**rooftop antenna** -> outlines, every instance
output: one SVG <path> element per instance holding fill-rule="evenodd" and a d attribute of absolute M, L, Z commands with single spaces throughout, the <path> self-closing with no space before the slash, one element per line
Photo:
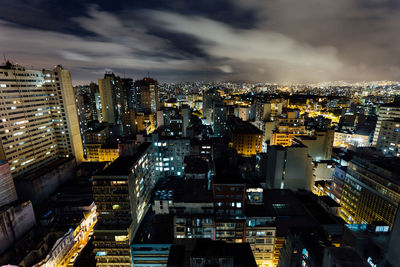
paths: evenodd
<path fill-rule="evenodd" d="M 150 78 L 150 72 L 147 72 L 147 77 Z"/>
<path fill-rule="evenodd" d="M 5 53 L 3 53 L 4 63 L 5 65 L 7 62 Z"/>

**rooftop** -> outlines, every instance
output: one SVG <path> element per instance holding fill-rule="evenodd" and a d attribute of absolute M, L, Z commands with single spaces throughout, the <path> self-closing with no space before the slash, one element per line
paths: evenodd
<path fill-rule="evenodd" d="M 250 122 L 241 120 L 240 118 L 234 117 L 230 117 L 229 121 L 228 121 L 230 126 L 232 130 L 232 133 L 237 134 L 257 134 L 262 135 L 263 133 L 262 131 L 252 124 Z"/>
<path fill-rule="evenodd" d="M 132 242 L 132 244 L 173 244 L 173 217 L 169 215 L 155 215 L 153 211 L 150 208 L 147 213 L 143 219 L 140 225 Z"/>
<path fill-rule="evenodd" d="M 60 158 L 54 161 L 49 164 L 44 166 L 37 170 L 35 170 L 26 174 L 21 175 L 23 176 L 18 176 L 17 179 L 25 180 L 29 180 L 32 181 L 56 169 L 62 165 L 68 163 L 75 164 L 74 157 L 70 157 L 66 158 Z M 74 163 L 71 162 L 74 161 Z"/>
<path fill-rule="evenodd" d="M 127 156 L 120 156 L 105 169 L 96 175 L 94 176 L 111 176 L 109 175 L 125 176 L 129 175 L 133 166 L 150 146 L 153 144 L 149 142 L 144 142 L 146 143 L 141 144 L 134 153 L 133 155 Z"/>
<path fill-rule="evenodd" d="M 207 181 L 205 180 L 196 180 L 190 179 L 192 180 L 184 180 L 181 185 L 181 187 L 177 189 L 177 191 L 174 195 L 174 202 L 199 203 L 202 202 L 212 202 L 213 200 L 212 190 L 207 190 Z"/>
<path fill-rule="evenodd" d="M 185 166 L 185 173 L 207 173 L 208 169 L 208 162 L 205 160 L 199 157 L 191 156 L 186 156 L 184 160 Z"/>
<path fill-rule="evenodd" d="M 179 239 L 171 249 L 168 261 L 168 266 L 189 266 L 190 262 L 190 259 L 198 258 L 207 259 L 232 258 L 234 266 L 241 267 L 248 267 L 257 266 L 256 262 L 249 244 L 247 243 L 226 243 L 223 241 L 217 241 L 209 239 Z"/>

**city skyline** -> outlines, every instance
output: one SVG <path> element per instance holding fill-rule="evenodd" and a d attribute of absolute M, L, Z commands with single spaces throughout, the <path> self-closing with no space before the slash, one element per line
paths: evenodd
<path fill-rule="evenodd" d="M 400 110 L 400 40 L 397 30 L 400 23 L 400 4 L 392 0 L 302 0 L 261 1 L 251 0 L 190 1 L 130 0 L 0 0 L 0 176 L 0 266 L 43 267 L 205 267 L 210 266 L 233 267 L 396 267 L 400 261 Z"/>
<path fill-rule="evenodd" d="M 400 61 L 392 56 L 399 51 L 395 25 L 399 24 L 399 5 L 393 1 L 375 2 L 340 1 L 333 3 L 309 0 L 299 3 L 291 1 L 266 3 L 233 1 L 190 3 L 179 1 L 164 3 L 160 1 L 139 1 L 133 5 L 127 1 L 115 1 L 111 3 L 100 1 L 72 1 L 56 3 L 42 0 L 26 3 L 22 1 L 2 1 L 3 8 L 0 12 L 1 50 L 5 58 L 22 65 L 48 69 L 60 63 L 71 71 L 75 85 L 94 81 L 108 70 L 123 76 L 140 78 L 149 74 L 159 80 L 167 82 L 204 80 L 209 81 L 289 82 L 300 83 L 342 80 L 348 81 L 369 80 L 400 80 Z"/>

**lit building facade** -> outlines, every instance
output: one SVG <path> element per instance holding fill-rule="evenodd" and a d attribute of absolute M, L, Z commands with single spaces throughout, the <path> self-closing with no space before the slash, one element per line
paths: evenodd
<path fill-rule="evenodd" d="M 354 147 L 366 147 L 370 145 L 369 141 L 370 137 L 369 135 L 363 135 L 347 131 L 335 131 L 334 138 L 333 146 L 336 147 L 343 147 L 347 148 Z"/>
<path fill-rule="evenodd" d="M 246 237 L 245 242 L 249 243 L 258 266 L 267 267 L 274 266 L 274 250 L 276 234 L 276 226 L 274 226 L 274 220 L 271 221 L 268 217 L 264 216 L 253 216 L 246 216 Z"/>
<path fill-rule="evenodd" d="M 0 67 L 0 113 L 1 117 L 0 126 L 0 135 L 1 141 L 0 158 L 8 160 L 12 176 L 19 176 L 40 168 L 61 157 L 75 156 L 77 162 L 81 162 L 83 158 L 83 150 L 73 88 L 69 71 L 65 70 L 60 66 L 51 71 L 44 70 L 42 71 L 30 70 L 8 63 L 7 65 Z"/>
<path fill-rule="evenodd" d="M 334 174 L 332 187 L 332 193 L 335 199 L 338 200 L 342 208 L 340 216 L 348 223 L 366 224 L 370 224 L 377 221 L 381 221 L 391 226 L 393 223 L 397 208 L 400 201 L 400 186 L 398 183 L 398 169 L 399 163 L 396 158 L 384 159 L 374 159 L 362 157 L 355 157 L 349 162 L 347 167 L 336 167 Z"/>
<path fill-rule="evenodd" d="M 377 150 L 381 151 L 384 155 L 389 156 L 393 156 L 400 157 L 400 118 L 397 119 L 385 120 L 381 121 L 381 129 L 379 132 L 378 139 L 376 145 Z"/>
<path fill-rule="evenodd" d="M 226 136 L 227 132 L 227 107 L 223 106 L 215 106 L 213 111 L 212 122 L 211 126 L 212 126 L 214 136 L 219 137 L 221 137 Z"/>
<path fill-rule="evenodd" d="M 184 157 L 190 154 L 190 140 L 185 138 L 161 137 L 158 133 L 154 133 L 152 136 L 154 151 L 155 170 L 158 176 L 184 176 Z"/>
<path fill-rule="evenodd" d="M 376 147 L 378 140 L 381 130 L 382 125 L 382 121 L 393 119 L 400 119 L 400 103 L 396 102 L 393 103 L 385 104 L 381 106 L 380 107 L 377 121 L 372 142 L 372 145 Z"/>
<path fill-rule="evenodd" d="M 244 122 L 238 118 L 234 118 L 230 120 L 229 125 L 232 131 L 232 147 L 236 149 L 237 153 L 246 156 L 252 156 L 257 154 L 261 152 L 262 148 L 263 136 L 263 132 L 249 122 Z"/>
<path fill-rule="evenodd" d="M 107 161 L 111 162 L 115 160 L 119 157 L 119 150 L 118 146 L 114 146 L 99 144 L 86 144 L 87 161 L 92 162 L 103 162 Z"/>
<path fill-rule="evenodd" d="M 273 145 L 289 146 L 293 144 L 294 138 L 297 135 L 306 135 L 307 133 L 306 129 L 304 125 L 304 118 L 299 117 L 299 111 L 297 110 L 287 112 L 285 117 L 281 116 L 276 118 L 276 129 L 272 131 L 272 136 L 270 140 L 270 144 Z"/>
<path fill-rule="evenodd" d="M 136 103 L 136 108 L 137 112 L 141 113 L 150 114 L 155 114 L 158 109 L 159 111 L 160 105 L 159 94 L 158 83 L 156 80 L 149 78 L 143 78 L 142 80 L 138 80 L 134 82 L 134 88 Z"/>
<path fill-rule="evenodd" d="M 104 171 L 93 177 L 93 195 L 98 213 L 98 220 L 94 232 L 94 250 L 97 266 L 108 266 L 112 265 L 125 266 L 131 266 L 131 257 L 130 246 L 133 236 L 147 209 L 151 195 L 152 190 L 156 182 L 154 171 L 154 166 L 152 148 L 152 143 L 143 143 L 132 156 L 126 156 L 120 157 L 107 167 Z"/>

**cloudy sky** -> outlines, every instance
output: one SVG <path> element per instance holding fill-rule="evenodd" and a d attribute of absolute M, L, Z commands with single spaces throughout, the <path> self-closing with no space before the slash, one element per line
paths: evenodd
<path fill-rule="evenodd" d="M 400 80 L 400 1 L 396 0 L 172 0 L 115 0 L 111 1 L 65 0 L 0 0 L 0 51 L 6 58 L 23 65 L 40 69 L 60 64 L 71 71 L 75 84 L 95 81 L 108 69 L 122 76 L 140 78 L 148 73 L 161 81 L 193 81 L 197 80 L 295 82 L 310 82 L 340 80 L 352 81 L 363 80 Z"/>

